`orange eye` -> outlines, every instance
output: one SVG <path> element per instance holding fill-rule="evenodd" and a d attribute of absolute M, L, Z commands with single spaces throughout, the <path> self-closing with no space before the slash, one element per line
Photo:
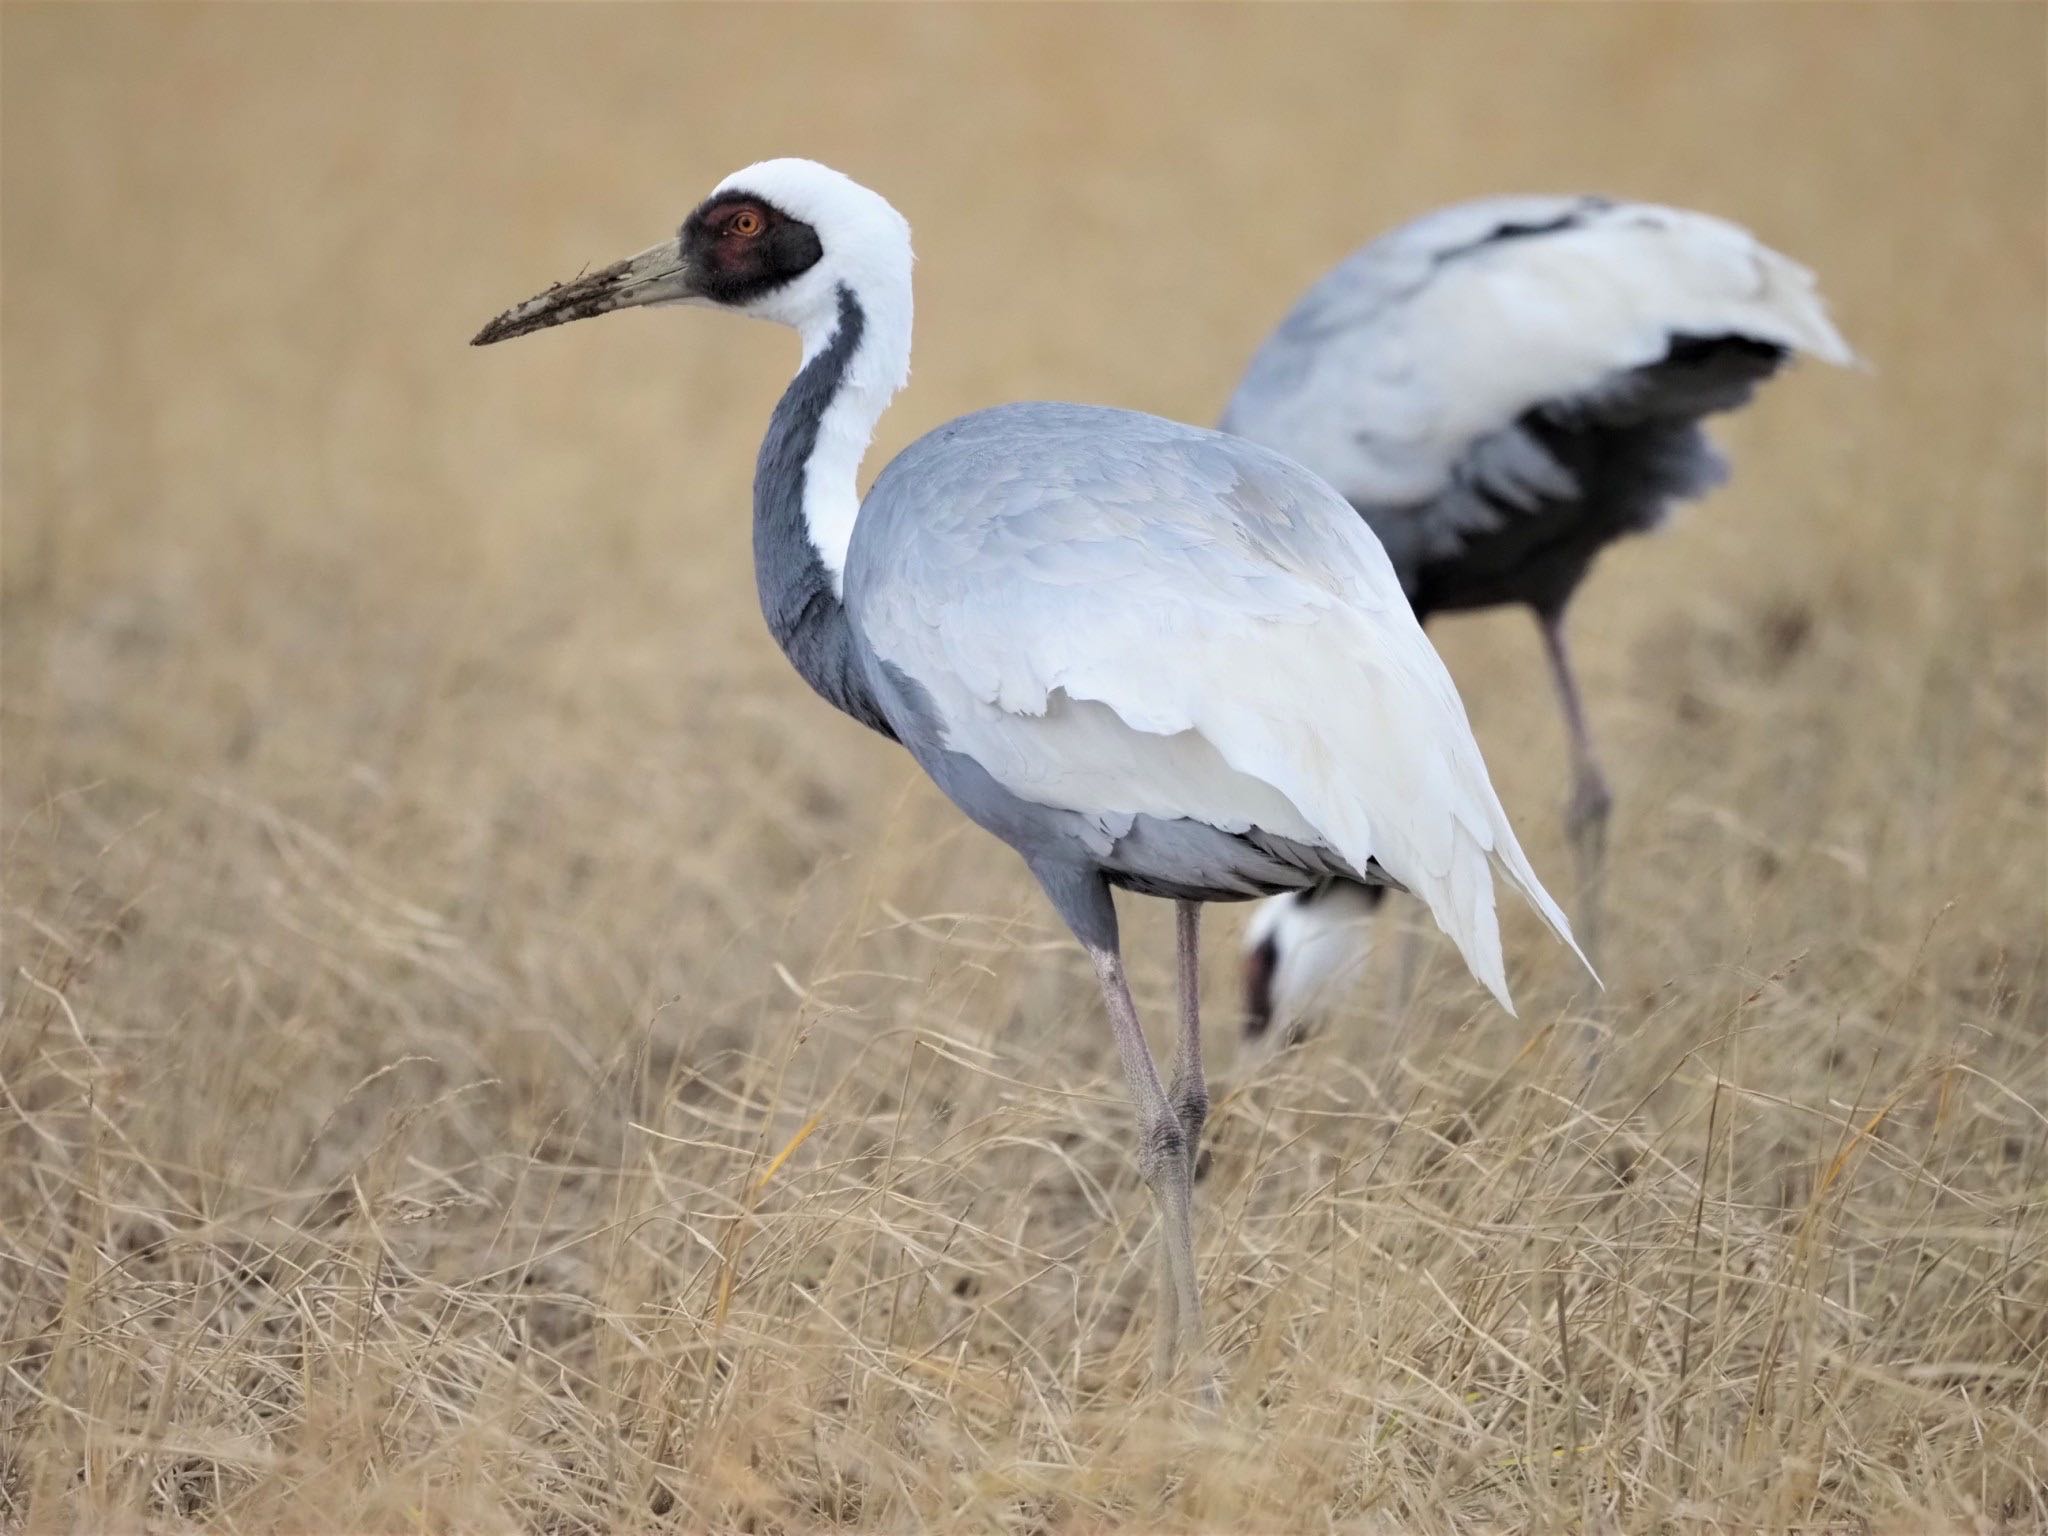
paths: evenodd
<path fill-rule="evenodd" d="M 764 222 L 759 212 L 749 209 L 736 214 L 729 227 L 732 233 L 747 237 L 758 235 L 764 227 Z"/>

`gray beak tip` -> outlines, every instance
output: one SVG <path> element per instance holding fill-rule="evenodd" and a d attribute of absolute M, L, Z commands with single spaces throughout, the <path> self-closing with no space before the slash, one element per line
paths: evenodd
<path fill-rule="evenodd" d="M 508 311 L 494 318 L 479 330 L 471 339 L 469 344 L 474 347 L 487 346 L 507 338 L 513 333 L 512 312 Z"/>
<path fill-rule="evenodd" d="M 471 346 L 485 346 L 530 333 L 597 310 L 587 306 L 580 310 L 566 306 L 563 301 L 571 297 L 568 284 L 556 283 L 539 295 L 506 309 L 481 328 L 471 340 Z"/>
<path fill-rule="evenodd" d="M 589 318 L 623 308 L 670 301 L 688 293 L 685 269 L 676 242 L 672 241 L 573 280 L 553 284 L 542 293 L 502 312 L 472 337 L 472 346 L 485 346 L 572 321 Z"/>

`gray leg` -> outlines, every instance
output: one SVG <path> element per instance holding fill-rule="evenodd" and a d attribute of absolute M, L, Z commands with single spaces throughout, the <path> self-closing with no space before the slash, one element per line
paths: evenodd
<path fill-rule="evenodd" d="M 1178 1352 L 1184 1345 L 1191 1357 L 1200 1358 L 1202 1327 L 1193 1249 L 1192 1183 L 1187 1134 L 1175 1105 L 1170 1101 L 1143 1035 L 1117 950 L 1089 946 L 1130 1093 L 1138 1114 L 1140 1170 L 1152 1191 L 1161 1215 L 1161 1332 L 1156 1360 L 1163 1381 L 1171 1372 Z M 1205 1377 L 1205 1395 L 1214 1395 Z"/>
<path fill-rule="evenodd" d="M 1582 947 L 1597 967 L 1607 827 L 1614 797 L 1596 758 L 1564 633 L 1562 610 L 1538 614 L 1546 652 L 1569 734 L 1573 782 L 1566 813 L 1566 830 L 1575 852 L 1579 884 L 1576 929 Z"/>
<path fill-rule="evenodd" d="M 1202 1132 L 1209 1110 L 1200 1031 L 1198 942 L 1201 904 L 1184 900 L 1176 902 L 1179 1034 L 1169 1078 L 1168 1098 L 1177 1112 L 1186 1137 L 1186 1155 L 1191 1179 L 1195 1170 Z"/>

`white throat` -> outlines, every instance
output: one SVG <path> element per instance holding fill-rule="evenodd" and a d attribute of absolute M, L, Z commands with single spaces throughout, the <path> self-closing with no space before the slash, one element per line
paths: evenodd
<path fill-rule="evenodd" d="M 805 466 L 802 511 L 809 541 L 830 578 L 834 597 L 843 596 L 844 570 L 860 507 L 858 472 L 879 418 L 908 377 L 912 310 L 907 281 L 898 294 L 885 290 L 879 301 L 868 291 L 852 289 L 861 312 L 861 336 L 841 384 L 821 418 L 815 444 Z M 807 365 L 835 341 L 842 323 L 837 300 L 799 323 L 803 365 Z"/>

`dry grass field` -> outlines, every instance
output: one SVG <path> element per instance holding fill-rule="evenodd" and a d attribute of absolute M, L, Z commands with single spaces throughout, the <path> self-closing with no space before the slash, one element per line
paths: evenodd
<path fill-rule="evenodd" d="M 7 6 L 4 15 L 4 1016 L 0 1016 L 0 1527 L 44 1531 L 1245 1530 L 2048 1530 L 2048 596 L 2044 477 L 2044 16 L 2030 6 L 1139 9 Z M 1798 371 L 1721 429 L 1737 478 L 1665 535 L 1612 553 L 1576 613 L 1592 702 L 1619 793 L 1605 1000 L 1582 1014 L 1569 960 L 1518 912 L 1508 935 L 1523 1018 L 1494 1009 L 1439 944 L 1399 1028 L 1372 985 L 1342 1025 L 1279 1060 L 1234 1051 L 1234 912 L 1218 911 L 1207 962 L 1218 1100 L 1199 1254 L 1228 1401 L 1214 1420 L 1149 1387 L 1153 1223 L 1089 969 L 1010 854 L 959 820 L 901 754 L 817 703 L 776 654 L 753 607 L 746 494 L 756 440 L 795 354 L 789 337 L 702 314 L 634 315 L 479 354 L 464 342 L 502 304 L 657 239 L 725 171 L 774 152 L 826 157 L 895 199 L 920 237 L 919 364 L 869 467 L 944 417 L 1005 398 L 1078 397 L 1212 420 L 1251 347 L 1305 282 L 1366 235 L 1436 203 L 1495 190 L 1601 189 L 1719 210 L 1814 266 L 1870 372 Z M 1564 756 L 1532 626 L 1513 613 L 1444 623 L 1437 633 L 1533 858 L 1562 890 Z M 1156 1022 L 1170 1001 L 1170 918 L 1126 902 L 1134 976 Z M 1581 1100 L 1563 1040 L 1584 1023 L 1608 1036 L 1601 1078 Z"/>

